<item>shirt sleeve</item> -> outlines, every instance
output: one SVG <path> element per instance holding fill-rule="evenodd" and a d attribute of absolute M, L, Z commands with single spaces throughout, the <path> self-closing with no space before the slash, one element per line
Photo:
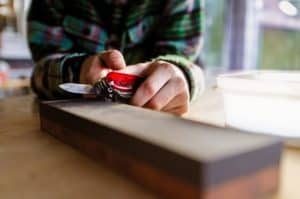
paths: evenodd
<path fill-rule="evenodd" d="M 39 97 L 50 99 L 58 98 L 73 97 L 68 95 L 59 89 L 58 85 L 65 82 L 78 82 L 81 64 L 88 55 L 84 53 L 77 53 L 72 50 L 74 45 L 72 41 L 65 33 L 62 26 L 64 8 L 60 0 L 33 0 L 30 9 L 28 17 L 28 41 L 29 45 L 35 65 L 32 76 L 31 81 L 32 88 Z"/>
<path fill-rule="evenodd" d="M 203 77 L 201 69 L 195 64 L 200 54 L 203 41 L 202 35 L 203 29 L 203 0 L 187 0 L 183 1 L 179 0 L 169 0 L 164 12 L 162 19 L 158 26 L 159 28 L 155 32 L 155 42 L 152 53 L 152 57 L 156 57 L 155 59 L 169 62 L 179 67 L 185 74 L 189 84 L 191 100 L 193 100 L 203 88 Z"/>

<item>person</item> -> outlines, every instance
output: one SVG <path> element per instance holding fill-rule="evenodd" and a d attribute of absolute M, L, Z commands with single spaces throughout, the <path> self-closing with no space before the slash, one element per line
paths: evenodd
<path fill-rule="evenodd" d="M 93 84 L 109 72 L 116 70 L 120 72 L 135 74 L 146 78 L 139 87 L 129 103 L 136 106 L 167 112 L 178 115 L 182 115 L 188 111 L 190 102 L 194 99 L 203 88 L 203 74 L 201 68 L 196 64 L 200 54 L 203 41 L 202 35 L 203 5 L 203 0 L 165 0 L 161 1 L 151 0 L 48 0 L 33 0 L 30 9 L 28 17 L 28 39 L 33 58 L 36 63 L 32 76 L 32 87 L 39 97 L 51 99 L 65 98 L 69 96 L 58 88 L 59 84 L 68 82 Z"/>

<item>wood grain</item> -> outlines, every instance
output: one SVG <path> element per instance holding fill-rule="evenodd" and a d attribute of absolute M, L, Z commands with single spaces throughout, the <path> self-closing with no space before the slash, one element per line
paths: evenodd
<path fill-rule="evenodd" d="M 230 129 L 219 128 L 189 121 L 156 112 L 141 110 L 127 106 L 122 106 L 94 101 L 64 101 L 60 102 L 41 103 L 41 123 L 42 129 L 50 133 L 61 140 L 78 148 L 93 157 L 107 163 L 111 167 L 167 198 L 213 198 L 222 195 L 226 198 L 242 198 L 240 197 L 256 198 L 266 193 L 276 190 L 278 182 L 279 162 L 281 143 L 270 137 L 246 134 Z M 145 129 L 139 129 L 138 125 L 131 124 L 132 121 L 138 121 L 143 112 L 143 126 L 149 127 Z M 258 183 L 264 178 L 273 182 L 262 184 Z M 170 142 L 163 140 L 172 138 L 180 141 Z M 239 139 L 238 144 L 231 139 Z M 117 118 L 123 118 L 121 124 Z M 217 140 L 222 140 L 217 147 Z M 105 117 L 100 116 L 105 112 Z M 197 140 L 191 143 L 190 140 Z M 168 128 L 163 128 L 164 124 Z"/>
<path fill-rule="evenodd" d="M 103 162 L 90 159 L 85 155 L 44 133 L 39 130 L 39 120 L 37 107 L 33 95 L 24 97 L 12 98 L 8 100 L 0 100 L 0 169 L 1 173 L 0 184 L 0 198 L 11 199 L 19 198 L 26 199 L 51 199 L 56 198 L 61 199 L 70 198 L 74 199 L 91 198 L 97 198 L 114 199 L 118 198 L 127 199 L 153 199 L 158 197 L 151 192 L 141 188 L 140 186 L 113 172 L 113 170 L 103 166 Z M 279 193 L 264 196 L 263 199 L 300 199 L 299 181 L 300 177 L 300 150 L 293 148 L 285 148 L 281 164 Z M 200 100 L 194 104 L 186 118 L 191 118 L 196 121 L 201 121 L 221 126 L 224 126 L 223 106 L 219 93 L 214 90 L 207 90 Z"/>
<path fill-rule="evenodd" d="M 87 136 L 84 136 L 80 133 L 73 130 L 69 132 L 68 128 L 64 128 L 46 119 L 42 119 L 42 126 L 49 131 L 49 129 L 54 129 L 51 134 L 57 138 L 80 149 L 91 157 L 101 162 L 104 162 L 108 168 L 115 170 L 121 174 L 129 177 L 137 183 L 143 185 L 147 188 L 166 198 L 180 199 L 185 198 L 194 199 L 192 198 L 207 199 L 213 199 L 224 198 L 237 199 L 242 198 L 246 199 L 261 198 L 265 195 L 276 191 L 278 187 L 279 177 L 279 165 L 277 164 L 267 167 L 255 172 L 253 172 L 246 176 L 242 176 L 218 185 L 214 187 L 201 187 L 200 184 L 196 186 L 184 181 L 150 165 L 142 161 L 137 160 L 98 141 L 91 139 Z"/>

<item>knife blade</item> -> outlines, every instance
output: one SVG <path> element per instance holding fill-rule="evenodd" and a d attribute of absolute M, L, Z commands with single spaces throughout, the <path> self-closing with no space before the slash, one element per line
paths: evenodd
<path fill-rule="evenodd" d="M 60 84 L 59 87 L 60 88 L 65 91 L 70 92 L 68 93 L 79 94 L 92 94 L 93 90 L 92 92 L 93 86 L 88 84 L 71 83 L 63 83 L 65 84 Z"/>

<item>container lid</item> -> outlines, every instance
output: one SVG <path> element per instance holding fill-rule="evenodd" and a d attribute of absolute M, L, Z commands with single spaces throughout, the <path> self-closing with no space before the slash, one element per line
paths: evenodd
<path fill-rule="evenodd" d="M 258 70 L 254 71 L 236 72 L 235 73 L 219 75 L 217 79 L 217 83 L 219 88 L 226 91 L 251 93 L 262 94 L 276 95 L 289 96 L 300 97 L 300 71 L 285 71 L 263 70 Z"/>

